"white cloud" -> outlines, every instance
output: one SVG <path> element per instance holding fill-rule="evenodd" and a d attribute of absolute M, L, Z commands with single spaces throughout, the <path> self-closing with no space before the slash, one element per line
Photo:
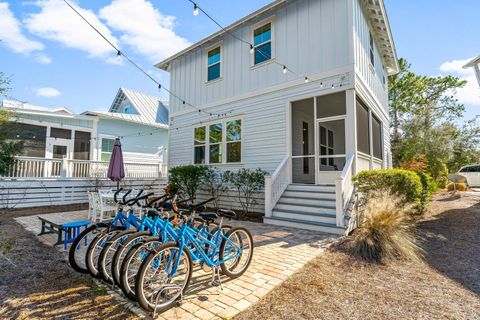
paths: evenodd
<path fill-rule="evenodd" d="M 124 33 L 119 39 L 139 53 L 145 56 L 153 62 L 157 62 L 181 50 L 190 45 L 189 41 L 179 36 L 174 32 L 173 28 L 175 17 L 163 15 L 160 11 L 153 7 L 151 2 L 144 0 L 114 0 L 111 4 L 101 9 L 99 13 L 100 17 L 105 20 L 108 26 Z"/>
<path fill-rule="evenodd" d="M 38 54 L 35 58 L 36 61 L 42 64 L 50 64 L 52 62 L 51 58 L 43 54 Z"/>
<path fill-rule="evenodd" d="M 9 4 L 4 2 L 0 2 L 0 37 L 1 43 L 5 45 L 15 52 L 27 55 L 31 54 L 32 52 L 41 51 L 44 49 L 44 45 L 40 42 L 28 39 L 22 32 L 19 21 L 15 17 L 13 13 L 9 8 Z"/>
<path fill-rule="evenodd" d="M 445 62 L 441 65 L 439 69 L 444 73 L 452 74 L 462 79 L 467 81 L 466 85 L 462 88 L 458 90 L 457 98 L 458 97 L 460 103 L 472 105 L 480 106 L 480 88 L 475 75 L 473 67 L 465 69 L 462 67 L 474 58 L 470 58 L 463 60 L 454 60 Z"/>
<path fill-rule="evenodd" d="M 37 95 L 43 97 L 49 98 L 54 97 L 61 95 L 61 92 L 58 90 L 54 88 L 50 87 L 41 87 L 43 88 L 38 88 L 35 90 Z"/>
<path fill-rule="evenodd" d="M 115 54 L 111 46 L 103 39 L 70 8 L 62 0 L 44 0 L 35 2 L 32 4 L 40 8 L 40 12 L 29 14 L 23 21 L 26 27 L 31 33 L 49 40 L 60 42 L 67 47 L 81 50 L 88 53 L 89 57 L 95 57 L 108 58 Z M 82 15 L 115 45 L 117 45 L 117 41 L 106 26 L 100 22 L 98 18 L 92 11 L 80 8 L 75 3 L 70 2 Z"/>

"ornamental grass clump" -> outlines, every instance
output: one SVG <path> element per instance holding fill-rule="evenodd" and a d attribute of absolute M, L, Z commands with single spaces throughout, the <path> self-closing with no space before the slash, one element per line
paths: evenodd
<path fill-rule="evenodd" d="M 351 250 L 356 255 L 368 261 L 375 262 L 384 262 L 394 259 L 400 259 L 419 260 L 423 255 L 423 251 L 419 245 L 413 230 L 414 226 L 412 219 L 412 214 L 413 206 L 405 203 L 404 199 L 400 197 L 387 192 L 378 192 L 370 195 L 364 207 L 362 221 L 357 229 L 354 230 L 349 240 Z"/>

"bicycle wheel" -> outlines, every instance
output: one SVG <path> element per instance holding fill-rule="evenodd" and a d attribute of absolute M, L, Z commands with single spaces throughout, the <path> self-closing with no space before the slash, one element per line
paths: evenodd
<path fill-rule="evenodd" d="M 142 308 L 148 311 L 162 312 L 172 307 L 186 290 L 189 284 L 192 273 L 192 260 L 190 254 L 185 248 L 179 253 L 179 246 L 175 243 L 168 243 L 160 247 L 158 251 L 149 255 L 143 262 L 136 277 L 135 290 L 138 301 Z M 176 271 L 172 269 L 178 260 L 178 267 Z"/>
<path fill-rule="evenodd" d="M 139 232 L 136 232 L 128 237 L 125 241 L 120 244 L 113 257 L 111 265 L 111 273 L 114 285 L 120 286 L 120 269 L 124 259 L 127 254 L 132 247 L 136 244 L 142 242 L 147 238 L 151 237 L 151 233 L 148 231 L 143 231 Z"/>
<path fill-rule="evenodd" d="M 126 230 L 121 232 L 120 232 L 110 239 L 103 248 L 100 253 L 97 264 L 97 269 L 99 273 L 99 277 L 106 281 L 107 283 L 112 284 L 113 282 L 111 271 L 112 270 L 111 266 L 114 254 L 119 247 L 132 233 L 137 232 L 134 230 Z"/>
<path fill-rule="evenodd" d="M 89 273 L 94 277 L 99 278 L 99 273 L 97 267 L 98 263 L 98 259 L 102 249 L 107 243 L 107 242 L 120 232 L 125 230 L 125 227 L 121 226 L 122 227 L 112 227 L 105 232 L 98 234 L 92 241 L 88 247 L 85 258 L 87 268 Z"/>
<path fill-rule="evenodd" d="M 80 233 L 70 246 L 68 255 L 69 263 L 74 270 L 81 273 L 89 273 L 85 262 L 85 256 L 89 241 L 90 243 L 99 233 L 103 232 L 111 226 L 105 223 L 98 223 L 88 227 Z M 86 239 L 87 241 L 87 245 L 83 244 Z"/>
<path fill-rule="evenodd" d="M 120 287 L 123 293 L 130 299 L 137 302 L 137 298 L 135 292 L 135 285 L 136 277 L 142 263 L 150 253 L 154 252 L 160 248 L 163 244 L 162 240 L 155 236 L 154 238 L 153 236 L 148 238 L 143 241 L 136 244 L 131 247 L 123 260 L 122 264 L 120 268 Z"/>
<path fill-rule="evenodd" d="M 219 257 L 220 261 L 227 260 L 220 265 L 223 274 L 224 274 L 231 278 L 236 278 L 242 275 L 248 268 L 251 262 L 253 255 L 254 244 L 253 243 L 253 239 L 250 233 L 246 228 L 240 227 L 236 227 L 231 229 L 225 236 L 220 247 Z"/>

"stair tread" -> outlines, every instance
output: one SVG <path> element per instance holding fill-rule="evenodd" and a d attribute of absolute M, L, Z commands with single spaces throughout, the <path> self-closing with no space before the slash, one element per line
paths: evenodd
<path fill-rule="evenodd" d="M 298 219 L 287 218 L 277 217 L 272 217 L 274 216 L 266 218 L 266 219 L 281 220 L 279 221 L 293 222 L 303 224 L 315 225 L 320 226 L 333 228 L 338 229 L 344 229 L 344 228 L 336 226 L 336 224 L 321 222 L 313 221 L 309 221 Z"/>
<path fill-rule="evenodd" d="M 298 199 L 311 200 L 328 201 L 334 201 L 337 199 L 327 198 L 318 198 L 310 197 L 300 196 L 282 195 L 281 198 L 287 198 Z"/>
<path fill-rule="evenodd" d="M 333 211 L 331 214 L 327 213 L 316 213 L 300 211 L 296 210 L 280 209 L 273 209 L 272 211 L 273 213 L 278 212 L 288 213 L 295 214 L 312 216 L 325 217 L 329 218 L 336 217 L 336 213 Z"/>
<path fill-rule="evenodd" d="M 308 207 L 317 208 L 332 209 L 336 209 L 336 206 L 334 205 L 330 206 L 326 205 L 306 204 L 291 203 L 282 201 L 282 198 L 279 199 L 281 200 L 277 202 L 277 206 L 278 204 L 285 205 L 290 205 L 300 207 Z"/>
<path fill-rule="evenodd" d="M 325 191 L 307 190 L 302 190 L 292 189 L 288 189 L 288 186 L 287 189 L 284 191 L 291 192 L 308 193 L 323 194 L 321 193 L 328 194 L 335 194 L 335 191 Z"/>

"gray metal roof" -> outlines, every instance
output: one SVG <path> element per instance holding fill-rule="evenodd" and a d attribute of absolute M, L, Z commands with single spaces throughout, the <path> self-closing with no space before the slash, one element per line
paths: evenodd
<path fill-rule="evenodd" d="M 462 67 L 465 68 L 473 67 L 478 63 L 480 63 L 480 56 L 478 56 L 474 58 L 465 65 Z"/>
<path fill-rule="evenodd" d="M 168 127 L 168 112 L 167 103 L 154 96 L 148 95 L 140 92 L 125 88 L 120 88 L 108 112 L 98 111 L 90 111 L 84 112 L 84 114 L 95 115 L 105 118 L 115 118 L 147 125 L 164 127 Z M 126 114 L 119 111 L 121 106 L 124 101 L 129 101 L 134 108 L 136 112 L 135 114 Z"/>

